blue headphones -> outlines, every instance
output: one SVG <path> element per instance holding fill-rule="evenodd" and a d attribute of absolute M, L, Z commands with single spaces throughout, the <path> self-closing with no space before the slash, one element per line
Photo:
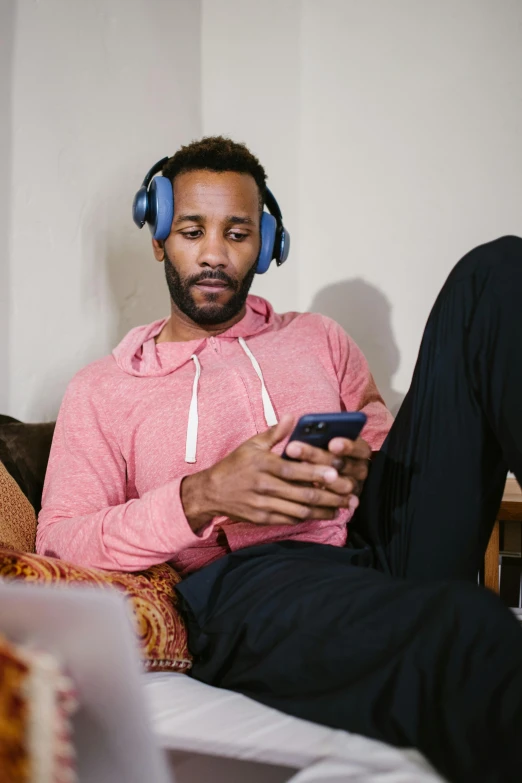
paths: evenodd
<path fill-rule="evenodd" d="M 134 198 L 132 210 L 134 223 L 141 229 L 147 222 L 154 239 L 165 240 L 170 234 L 174 212 L 173 189 L 171 180 L 162 176 L 157 176 L 169 159 L 165 157 L 154 165 L 146 175 Z M 290 248 L 290 236 L 283 224 L 282 214 L 276 199 L 268 188 L 264 199 L 269 212 L 263 211 L 261 222 L 261 247 L 257 262 L 256 272 L 261 275 L 268 270 L 273 259 L 279 267 L 287 260 Z"/>

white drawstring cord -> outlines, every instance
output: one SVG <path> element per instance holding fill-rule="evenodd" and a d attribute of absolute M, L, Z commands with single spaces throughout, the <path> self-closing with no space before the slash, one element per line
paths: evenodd
<path fill-rule="evenodd" d="M 186 440 L 186 448 L 185 463 L 196 463 L 196 456 L 199 418 L 198 417 L 198 385 L 201 373 L 201 366 L 198 358 L 195 354 L 190 357 L 194 362 L 196 370 L 193 385 L 192 395 L 189 412 Z"/>
<path fill-rule="evenodd" d="M 188 421 L 186 439 L 186 447 L 185 462 L 190 463 L 196 463 L 199 418 L 198 415 L 198 388 L 201 371 L 201 365 L 197 356 L 195 354 L 191 356 L 195 366 L 195 375 L 193 385 Z M 250 360 L 255 371 L 261 383 L 261 392 L 264 415 L 267 426 L 272 426 L 278 423 L 276 415 L 265 384 L 261 368 L 257 360 L 248 347 L 244 339 L 240 336 L 238 340 L 243 350 Z"/>
<path fill-rule="evenodd" d="M 253 365 L 253 367 L 261 382 L 261 390 L 264 414 L 267 426 L 272 426 L 278 423 L 276 415 L 266 387 L 260 365 L 242 337 L 239 337 L 238 340 L 241 346 Z"/>

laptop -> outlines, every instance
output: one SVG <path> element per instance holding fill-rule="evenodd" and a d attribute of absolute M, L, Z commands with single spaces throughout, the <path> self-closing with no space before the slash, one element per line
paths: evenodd
<path fill-rule="evenodd" d="M 173 783 L 172 773 L 168 773 L 163 751 L 156 747 L 146 714 L 146 706 L 140 677 L 141 665 L 128 611 L 123 597 L 115 593 L 90 588 L 37 586 L 18 582 L 0 582 L 0 632 L 12 642 L 33 646 L 56 656 L 76 687 L 80 707 L 73 720 L 74 744 L 77 755 L 79 783 Z"/>

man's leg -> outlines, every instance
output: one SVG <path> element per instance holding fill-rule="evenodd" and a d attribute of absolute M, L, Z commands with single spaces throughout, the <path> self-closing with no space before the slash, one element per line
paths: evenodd
<path fill-rule="evenodd" d="M 429 317 L 410 389 L 389 435 L 372 466 L 352 527 L 374 546 L 379 568 L 390 574 L 422 580 L 450 578 L 476 580 L 501 499 L 508 468 L 522 481 L 522 240 L 516 237 L 505 237 L 471 251 L 457 264 L 444 286 Z"/>
<path fill-rule="evenodd" d="M 190 646 L 195 654 L 194 676 L 203 681 L 241 692 L 293 715 L 391 742 L 418 747 L 450 780 L 514 783 L 522 779 L 522 632 L 514 618 L 495 596 L 472 584 L 447 581 L 454 579 L 475 580 L 500 499 L 508 465 L 522 479 L 522 363 L 519 359 L 521 342 L 522 240 L 507 238 L 475 250 L 459 263 L 446 284 L 429 319 L 411 389 L 367 483 L 354 525 L 374 547 L 381 572 L 356 566 L 356 552 L 312 545 L 276 544 L 233 554 L 193 575 L 179 587 L 188 619 Z"/>
<path fill-rule="evenodd" d="M 292 715 L 401 746 L 419 748 L 448 780 L 468 783 L 520 783 L 522 775 L 522 632 L 515 618 L 493 593 L 472 584 L 453 582 L 417 582 L 395 578 L 371 568 L 354 565 L 354 550 L 294 542 L 284 542 L 249 548 L 224 557 L 183 581 L 178 587 L 188 626 L 190 649 L 194 656 L 193 676 L 206 683 L 236 691 Z"/>

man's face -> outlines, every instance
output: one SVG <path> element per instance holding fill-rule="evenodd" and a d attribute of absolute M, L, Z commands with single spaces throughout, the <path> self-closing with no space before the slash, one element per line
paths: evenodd
<path fill-rule="evenodd" d="M 241 312 L 253 280 L 260 244 L 260 219 L 259 190 L 251 175 L 232 172 L 216 172 L 198 170 L 178 175 L 174 181 L 174 198 L 175 210 L 171 232 L 163 246 L 153 239 L 155 258 L 165 258 L 165 273 L 172 301 L 177 308 L 195 323 L 202 325 L 216 325 L 228 322 Z"/>

